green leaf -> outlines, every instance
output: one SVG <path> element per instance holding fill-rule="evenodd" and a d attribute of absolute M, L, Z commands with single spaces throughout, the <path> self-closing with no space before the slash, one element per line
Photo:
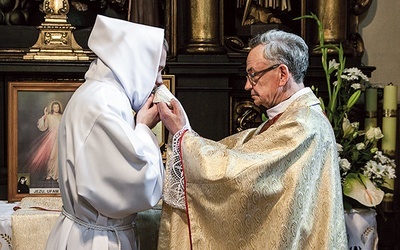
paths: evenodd
<path fill-rule="evenodd" d="M 268 118 L 265 114 L 266 113 L 262 113 L 262 120 L 263 122 L 269 119 Z"/>

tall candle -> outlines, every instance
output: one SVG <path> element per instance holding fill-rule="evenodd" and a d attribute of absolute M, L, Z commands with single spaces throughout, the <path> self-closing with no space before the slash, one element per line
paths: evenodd
<path fill-rule="evenodd" d="M 396 115 L 397 109 L 397 91 L 398 87 L 392 84 L 384 86 L 383 103 L 383 109 L 382 128 L 382 132 L 384 136 L 382 139 L 382 151 L 387 154 L 391 156 L 395 156 L 396 144 L 396 131 L 397 119 Z"/>
<path fill-rule="evenodd" d="M 386 110 L 397 110 L 397 94 L 398 86 L 391 84 L 384 86 L 383 101 L 383 109 Z"/>
<path fill-rule="evenodd" d="M 390 156 L 395 156 L 396 142 L 396 128 L 397 118 L 395 117 L 383 117 L 382 120 L 382 132 L 384 136 L 382 139 L 382 151 L 386 154 Z"/>
<path fill-rule="evenodd" d="M 372 127 L 375 128 L 378 126 L 377 122 L 377 118 L 372 118 L 366 117 L 364 123 L 364 130 L 367 131 Z"/>
<path fill-rule="evenodd" d="M 365 96 L 366 96 L 365 100 L 366 106 L 366 111 L 369 112 L 374 113 L 374 112 L 376 113 L 369 116 L 367 117 L 376 117 L 377 105 L 377 88 L 367 88 L 365 91 Z"/>
<path fill-rule="evenodd" d="M 375 88 L 367 88 L 365 92 L 365 108 L 366 112 L 364 126 L 365 132 L 366 130 L 367 132 L 370 127 L 377 127 L 377 89 Z"/>

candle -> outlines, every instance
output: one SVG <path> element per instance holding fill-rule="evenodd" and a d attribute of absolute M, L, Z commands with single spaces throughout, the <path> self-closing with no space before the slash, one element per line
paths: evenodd
<path fill-rule="evenodd" d="M 390 156 L 394 156 L 395 155 L 396 143 L 396 128 L 397 118 L 395 117 L 383 117 L 382 120 L 382 132 L 384 136 L 382 139 L 382 151 L 386 154 Z"/>
<path fill-rule="evenodd" d="M 377 105 L 377 89 L 375 88 L 367 88 L 365 92 L 365 97 L 366 109 L 368 117 L 376 117 Z M 372 115 L 368 115 L 369 114 L 371 114 Z M 376 113 L 374 114 L 371 113 Z"/>
<path fill-rule="evenodd" d="M 367 88 L 365 92 L 365 104 L 366 116 L 364 124 L 364 130 L 367 131 L 371 127 L 377 127 L 377 89 L 375 88 Z"/>
<path fill-rule="evenodd" d="M 383 109 L 386 110 L 397 110 L 397 92 L 398 86 L 392 85 L 394 84 L 389 84 L 384 87 L 383 100 Z"/>
<path fill-rule="evenodd" d="M 377 122 L 377 118 L 371 118 L 367 117 L 366 119 L 365 117 L 364 126 L 364 130 L 367 131 L 368 131 L 368 129 L 372 127 L 376 128 L 378 126 Z"/>
<path fill-rule="evenodd" d="M 397 120 L 396 116 L 397 104 L 397 86 L 391 84 L 384 86 L 383 105 L 382 131 L 384 136 L 382 139 L 382 151 L 387 154 L 391 156 L 395 156 L 396 144 L 396 130 Z"/>

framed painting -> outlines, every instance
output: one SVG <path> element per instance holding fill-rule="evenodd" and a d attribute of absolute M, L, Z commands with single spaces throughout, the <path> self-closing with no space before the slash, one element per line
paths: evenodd
<path fill-rule="evenodd" d="M 165 145 L 167 141 L 167 135 L 165 126 L 160 121 L 152 130 L 156 135 L 159 142 L 161 152 L 163 156 L 163 160 L 164 162 L 166 157 L 165 152 L 166 154 Z M 163 80 L 163 84 L 171 91 L 171 93 L 175 95 L 175 76 L 173 75 L 164 75 L 162 76 Z"/>
<path fill-rule="evenodd" d="M 80 86 L 81 82 L 8 82 L 8 200 L 11 202 L 18 201 L 27 196 L 56 196 L 60 195 L 58 183 L 57 150 L 56 142 L 58 126 L 64 109 L 75 90 Z"/>

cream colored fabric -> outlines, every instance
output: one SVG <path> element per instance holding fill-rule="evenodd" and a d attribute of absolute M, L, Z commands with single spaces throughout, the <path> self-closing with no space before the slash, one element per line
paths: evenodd
<path fill-rule="evenodd" d="M 21 207 L 21 209 L 28 209 L 33 208 L 47 210 L 56 210 L 60 212 L 62 208 L 62 201 L 61 197 L 56 196 L 58 197 L 26 197 L 22 198 L 21 203 L 20 201 L 19 207 Z"/>
<path fill-rule="evenodd" d="M 41 250 L 45 249 L 46 243 L 49 236 L 51 230 L 58 218 L 61 212 L 50 211 L 46 211 L 34 209 L 22 209 L 14 212 L 12 216 L 12 243 L 13 249 L 20 250 Z"/>
<path fill-rule="evenodd" d="M 217 142 L 196 136 L 191 132 L 187 132 L 182 138 L 182 153 L 186 192 L 187 212 L 172 208 L 164 202 L 160 231 L 159 249 L 190 249 L 190 239 L 193 249 L 294 249 L 346 249 L 347 245 L 336 144 L 331 126 L 321 110 L 317 99 L 311 92 L 295 100 L 272 126 L 265 133 L 258 134 L 258 129 L 250 129 Z"/>
<path fill-rule="evenodd" d="M 21 200 L 19 207 L 21 207 L 13 213 L 11 217 L 12 233 L 12 245 L 15 250 L 44 250 L 51 230 L 60 214 L 62 203 L 61 197 L 26 197 Z"/>

